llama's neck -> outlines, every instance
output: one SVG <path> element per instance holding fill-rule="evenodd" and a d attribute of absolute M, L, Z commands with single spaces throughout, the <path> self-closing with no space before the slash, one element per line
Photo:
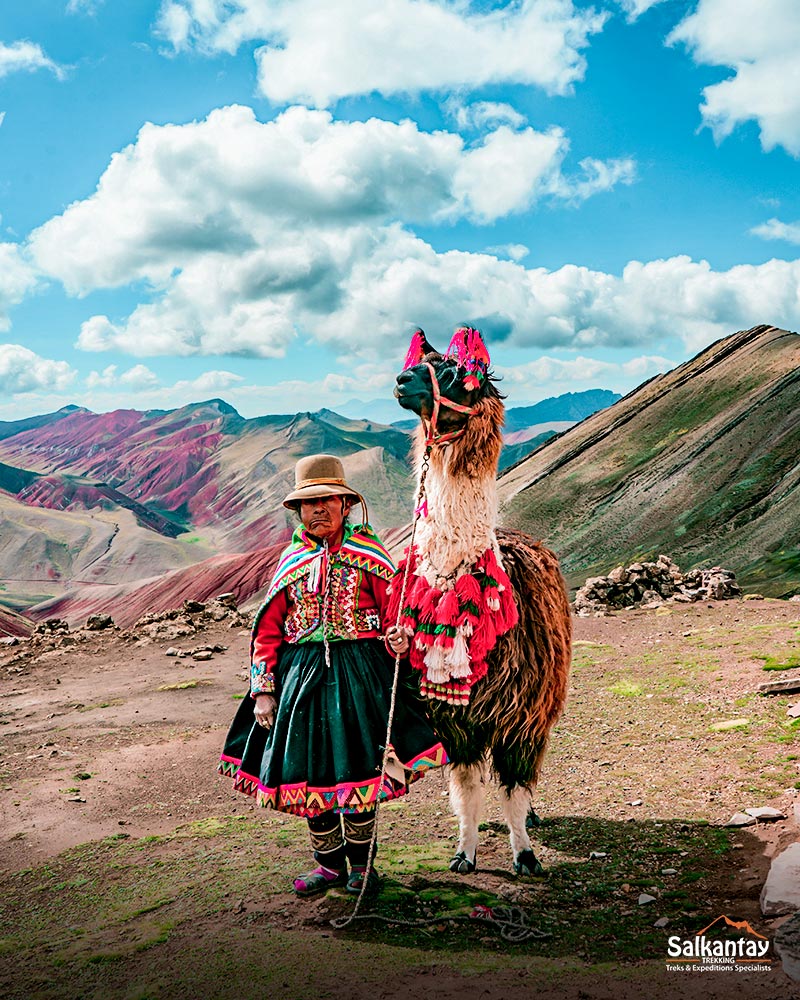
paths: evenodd
<path fill-rule="evenodd" d="M 497 462 L 502 441 L 499 428 L 502 424 L 502 404 L 496 401 L 497 406 L 480 415 L 480 419 L 472 418 L 467 433 L 453 444 L 432 449 L 425 484 L 425 498 L 427 502 L 427 516 L 421 517 L 417 524 L 415 543 L 419 559 L 417 573 L 425 576 L 430 584 L 447 590 L 443 579 L 452 579 L 467 571 L 488 548 L 496 548 L 497 504 L 496 478 Z"/>

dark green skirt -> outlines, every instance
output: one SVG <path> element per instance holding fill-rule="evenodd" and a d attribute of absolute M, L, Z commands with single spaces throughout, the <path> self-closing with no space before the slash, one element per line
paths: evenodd
<path fill-rule="evenodd" d="M 364 639 L 330 642 L 330 668 L 326 665 L 324 643 L 283 644 L 275 672 L 277 710 L 273 727 L 268 731 L 254 721 L 255 702 L 249 695 L 242 701 L 225 742 L 218 771 L 233 777 L 235 789 L 256 798 L 259 805 L 303 816 L 314 816 L 330 809 L 343 814 L 373 810 L 377 801 L 399 797 L 426 770 L 447 763 L 447 754 L 431 727 L 411 678 L 400 676 L 390 744 L 406 772 L 403 780 L 397 771 L 380 779 L 395 664 L 379 640 Z"/>

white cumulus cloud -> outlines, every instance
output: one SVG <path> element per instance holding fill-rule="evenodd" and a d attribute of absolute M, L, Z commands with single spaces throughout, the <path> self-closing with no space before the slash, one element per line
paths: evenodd
<path fill-rule="evenodd" d="M 64 69 L 49 58 L 38 44 L 25 40 L 21 40 L 6 44 L 0 41 L 0 79 L 15 72 L 26 71 L 30 72 L 40 69 L 46 69 L 52 72 L 61 80 L 65 74 Z"/>
<path fill-rule="evenodd" d="M 157 387 L 160 383 L 160 381 L 153 371 L 142 364 L 138 364 L 119 375 L 119 383 L 124 386 L 130 389 L 145 389 Z"/>
<path fill-rule="evenodd" d="M 775 218 L 771 218 L 766 222 L 755 227 L 750 230 L 751 234 L 769 240 L 778 240 L 800 245 L 800 222 L 789 223 L 785 223 Z"/>
<path fill-rule="evenodd" d="M 530 254 L 530 250 L 525 244 L 506 244 L 490 246 L 486 248 L 486 253 L 501 257 L 507 258 L 516 262 L 520 261 Z"/>
<path fill-rule="evenodd" d="M 98 314 L 83 323 L 78 344 L 87 351 L 118 349 L 140 356 L 207 353 L 280 357 L 299 333 L 316 333 L 361 293 L 361 276 L 375 264 L 402 274 L 404 253 L 429 252 L 401 223 L 441 224 L 463 218 L 486 223 L 549 198 L 575 202 L 633 177 L 630 161 L 583 161 L 572 176 L 564 167 L 569 142 L 561 130 L 511 129 L 504 124 L 469 146 L 458 133 L 421 131 L 414 122 L 338 122 L 327 112 L 294 107 L 267 124 L 257 121 L 252 109 L 236 106 L 213 111 L 206 120 L 181 126 L 144 126 L 136 142 L 114 156 L 92 196 L 73 205 L 32 233 L 27 247 L 36 265 L 76 295 L 145 280 L 155 293 L 122 323 Z M 508 255 L 519 258 L 525 249 L 516 245 Z"/>
<path fill-rule="evenodd" d="M 652 7 L 660 3 L 664 2 L 664 0 L 618 0 L 619 4 L 628 16 L 628 21 L 632 22 L 639 18 L 640 16 Z"/>
<path fill-rule="evenodd" d="M 18 245 L 13 243 L 0 243 L 0 331 L 8 330 L 10 326 L 8 312 L 11 307 L 20 303 L 36 286 L 39 279 L 34 267 L 23 256 Z"/>
<path fill-rule="evenodd" d="M 67 362 L 43 358 L 24 346 L 16 344 L 0 344 L 0 392 L 10 394 L 44 391 L 66 391 L 73 383 L 77 374 Z"/>
<path fill-rule="evenodd" d="M 577 9 L 571 0 L 516 0 L 480 12 L 461 0 L 289 0 L 163 0 L 156 31 L 177 51 L 195 47 L 206 52 L 235 52 L 244 42 L 264 42 L 256 51 L 260 91 L 273 102 L 283 104 L 298 102 L 324 108 L 342 97 L 376 91 L 386 94 L 474 88 L 492 83 L 536 84 L 551 93 L 564 93 L 583 76 L 586 64 L 582 54 L 592 34 L 600 31 L 608 15 L 590 8 Z"/>
<path fill-rule="evenodd" d="M 483 101 L 468 103 L 457 97 L 451 97 L 444 102 L 443 107 L 448 116 L 454 121 L 459 131 L 473 130 L 481 131 L 487 127 L 502 124 L 506 124 L 514 128 L 520 128 L 527 124 L 526 118 L 508 103 Z"/>
<path fill-rule="evenodd" d="M 667 40 L 671 43 L 684 43 L 691 51 L 696 62 L 709 65 L 729 67 L 734 75 L 704 89 L 701 110 L 704 123 L 711 128 L 717 141 L 724 139 L 741 123 L 753 120 L 758 123 L 763 148 L 768 151 L 779 145 L 796 157 L 800 155 L 800 5 L 794 0 L 699 0 L 696 10 L 676 27 Z"/>
<path fill-rule="evenodd" d="M 106 0 L 68 0 L 66 11 L 69 14 L 85 14 L 90 16 L 94 16 L 105 1 Z"/>

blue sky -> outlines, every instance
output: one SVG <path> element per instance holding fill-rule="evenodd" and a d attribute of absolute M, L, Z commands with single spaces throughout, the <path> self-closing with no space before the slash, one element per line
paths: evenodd
<path fill-rule="evenodd" d="M 458 322 L 481 324 L 512 406 L 596 386 L 626 391 L 726 334 L 764 321 L 797 330 L 800 310 L 800 6 L 792 0 L 524 0 L 513 3 L 422 0 L 202 0 L 29 0 L 0 10 L 0 419 L 18 418 L 73 402 L 95 409 L 169 407 L 221 395 L 248 417 L 388 396 L 414 324 L 443 346 Z"/>

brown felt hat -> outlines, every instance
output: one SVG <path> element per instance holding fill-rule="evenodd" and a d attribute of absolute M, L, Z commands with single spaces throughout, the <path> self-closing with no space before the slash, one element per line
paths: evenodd
<path fill-rule="evenodd" d="M 361 503 L 365 522 L 367 518 L 367 508 L 365 499 L 345 482 L 343 464 L 339 458 L 325 454 L 318 454 L 299 459 L 295 467 L 295 486 L 293 491 L 287 495 L 283 502 L 284 506 L 290 509 L 297 509 L 301 500 L 310 498 L 337 495 L 352 497 L 355 503 Z"/>

